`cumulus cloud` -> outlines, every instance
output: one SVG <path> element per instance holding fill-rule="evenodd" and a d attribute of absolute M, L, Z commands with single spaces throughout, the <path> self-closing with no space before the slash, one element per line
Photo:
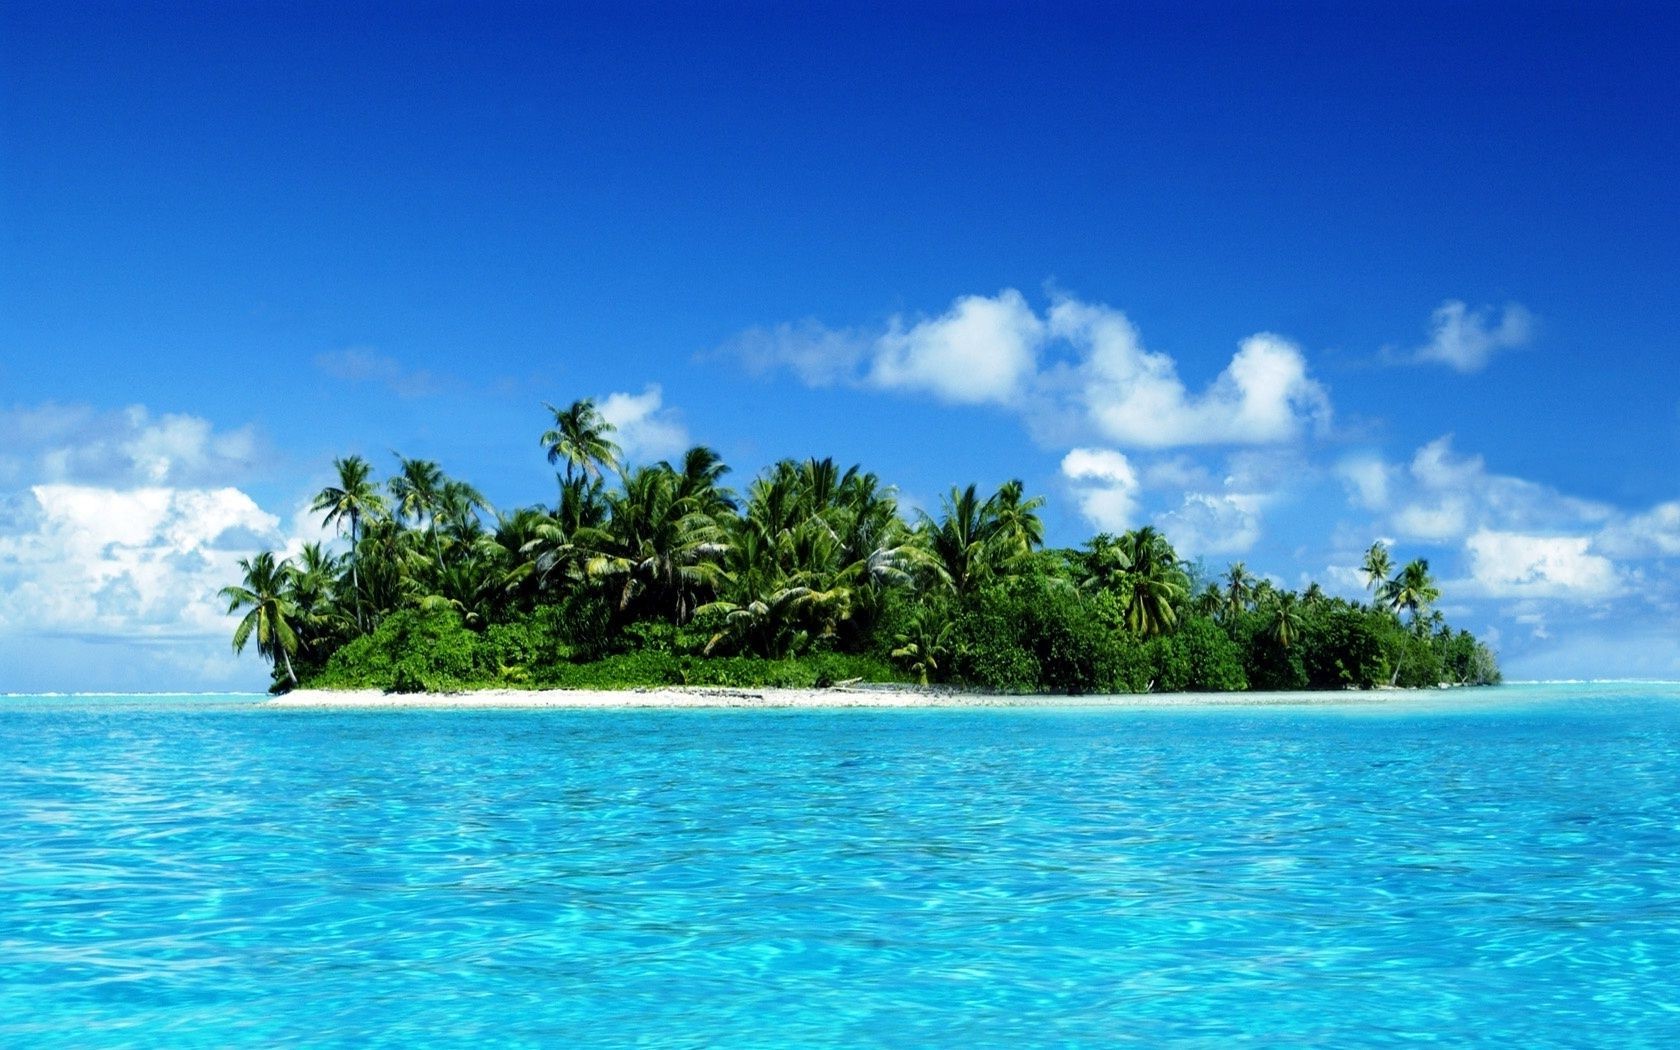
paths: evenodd
<path fill-rule="evenodd" d="M 1038 349 L 1043 342 L 1044 326 L 1020 293 L 1010 288 L 995 297 L 969 296 L 958 299 L 946 314 L 906 327 L 896 318 L 875 343 L 868 381 L 879 387 L 924 390 L 953 403 L 1006 403 L 1020 396 L 1036 369 Z"/>
<path fill-rule="evenodd" d="M 1419 448 L 1404 467 L 1387 463 L 1373 453 L 1344 460 L 1337 472 L 1348 485 L 1351 504 L 1386 513 L 1385 526 L 1401 538 L 1442 542 L 1457 541 L 1480 529 L 1541 533 L 1580 533 L 1595 530 L 1615 518 L 1616 511 L 1608 505 L 1567 496 L 1549 486 L 1489 471 L 1482 456 L 1459 454 L 1449 433 Z"/>
<path fill-rule="evenodd" d="M 1413 350 L 1410 360 L 1444 364 L 1465 374 L 1481 370 L 1497 352 L 1522 347 L 1531 340 L 1535 326 L 1532 314 L 1520 304 L 1510 303 L 1497 313 L 1490 307 L 1472 310 L 1461 300 L 1447 300 L 1431 314 L 1430 342 Z"/>
<path fill-rule="evenodd" d="M 613 439 L 620 445 L 626 459 L 632 461 L 666 458 L 678 455 L 690 446 L 689 435 L 675 410 L 664 406 L 662 388 L 657 384 L 649 384 L 641 394 L 617 392 L 608 395 L 598 406 L 601 416 L 616 429 Z"/>
<path fill-rule="evenodd" d="M 1261 536 L 1261 497 L 1251 494 L 1224 494 L 1187 492 L 1180 507 L 1161 516 L 1159 520 L 1160 527 L 1181 553 L 1193 556 L 1212 554 L 1234 554 L 1249 551 Z"/>
<path fill-rule="evenodd" d="M 1090 419 L 1104 436 L 1123 445 L 1152 448 L 1194 445 L 1261 444 L 1285 441 L 1298 435 L 1308 422 L 1327 422 L 1330 410 L 1324 388 L 1308 377 L 1305 359 L 1299 349 L 1279 337 L 1262 333 L 1244 340 L 1230 364 L 1202 395 L 1193 395 L 1179 378 L 1172 357 L 1144 350 L 1136 329 L 1122 313 L 1107 307 L 1063 299 L 1050 310 L 1050 330 L 1086 355 L 1080 394 Z"/>
<path fill-rule="evenodd" d="M 1101 530 L 1118 533 L 1130 528 L 1136 518 L 1140 487 L 1137 475 L 1127 457 L 1119 452 L 1107 449 L 1075 448 L 1062 459 L 1061 468 L 1084 517 Z"/>
<path fill-rule="evenodd" d="M 1291 441 L 1310 428 L 1327 426 L 1332 412 L 1327 391 L 1312 377 L 1302 350 L 1279 336 L 1261 332 L 1242 341 L 1225 369 L 1200 393 L 1185 385 L 1171 356 L 1147 350 L 1129 318 L 1111 307 L 1062 296 L 1040 315 L 1017 290 L 1005 289 L 994 296 L 961 296 L 944 314 L 911 322 L 895 315 L 877 332 L 830 330 L 814 322 L 744 332 L 727 349 L 755 373 L 783 366 L 812 386 L 842 383 L 869 388 L 924 392 L 951 404 L 997 404 L 1018 412 L 1039 438 L 1072 444 L 1092 439 L 1130 448 L 1156 449 L 1216 445 L 1264 445 Z"/>
<path fill-rule="evenodd" d="M 258 438 L 250 426 L 221 431 L 205 418 L 184 414 L 155 415 L 139 404 L 115 411 L 96 410 L 88 406 L 48 404 L 0 411 L 0 442 L 8 451 L 8 474 L 14 480 L 119 484 L 196 485 L 219 482 L 247 473 L 260 453 Z"/>
<path fill-rule="evenodd" d="M 416 398 L 436 395 L 444 390 L 443 382 L 427 371 L 408 369 L 395 358 L 364 347 L 352 347 L 317 355 L 314 360 L 315 366 L 331 378 L 354 383 L 370 383 L 386 387 L 401 398 Z"/>
<path fill-rule="evenodd" d="M 0 632 L 53 634 L 133 640 L 228 636 L 229 619 L 216 591 L 238 578 L 237 561 L 250 553 L 250 539 L 280 542 L 279 520 L 238 489 L 115 488 L 72 484 L 40 484 L 29 489 L 30 503 L 12 521 L 12 530 L 0 535 Z"/>
<path fill-rule="evenodd" d="M 1465 542 L 1473 585 L 1482 596 L 1497 598 L 1558 598 L 1600 601 L 1624 593 L 1630 580 L 1608 557 L 1592 552 L 1590 536 L 1548 536 L 1483 530 L 1471 535 Z"/>

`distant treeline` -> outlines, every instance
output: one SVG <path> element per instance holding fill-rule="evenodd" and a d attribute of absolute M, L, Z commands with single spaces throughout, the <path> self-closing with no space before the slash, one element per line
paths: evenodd
<path fill-rule="evenodd" d="M 265 552 L 242 562 L 244 581 L 221 592 L 241 617 L 232 642 L 272 660 L 274 686 L 363 687 L 408 691 L 487 687 L 618 687 L 671 684 L 813 686 L 848 680 L 944 683 L 1001 691 L 1090 692 L 1358 688 L 1492 683 L 1500 677 L 1493 654 L 1468 632 L 1451 630 L 1432 608 L 1440 594 L 1421 558 L 1396 567 L 1380 542 L 1364 556 L 1370 604 L 1327 596 L 1315 582 L 1300 594 L 1257 578 L 1238 562 L 1216 579 L 1203 579 L 1153 527 L 1096 536 L 1077 549 L 1044 549 L 1039 499 L 1012 480 L 987 497 L 971 486 L 949 492 L 938 515 L 902 516 L 891 488 L 858 467 L 843 470 L 830 459 L 778 462 L 737 493 L 723 484 L 728 469 L 713 450 L 696 446 L 676 462 L 623 468 L 610 426 L 587 399 L 554 413 L 541 443 L 560 470 L 557 503 L 496 514 L 474 486 L 445 476 L 434 462 L 399 458 L 398 471 L 381 485 L 360 456 L 336 460 L 337 482 L 320 493 L 313 508 L 350 540 L 342 556 L 311 543 L 292 561 Z"/>

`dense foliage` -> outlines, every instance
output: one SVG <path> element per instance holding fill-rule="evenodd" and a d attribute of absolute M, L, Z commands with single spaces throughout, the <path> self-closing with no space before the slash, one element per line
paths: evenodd
<path fill-rule="evenodd" d="M 902 516 L 892 490 L 873 474 L 825 460 L 779 461 L 737 494 L 722 483 L 728 469 L 713 450 L 697 446 L 675 463 L 623 467 L 609 426 L 588 400 L 557 410 L 541 442 L 560 471 L 558 502 L 496 514 L 477 490 L 427 461 L 403 459 L 383 487 L 360 456 L 336 460 L 337 482 L 321 491 L 313 507 L 349 541 L 342 555 L 312 543 L 289 559 L 265 552 L 241 563 L 246 578 L 222 592 L 236 613 L 235 649 L 251 642 L 272 662 L 274 686 L 366 687 L 412 692 L 476 687 L 626 687 L 669 684 L 817 686 L 852 680 L 942 683 L 1004 691 L 1116 692 L 1358 688 L 1493 683 L 1500 674 L 1490 650 L 1431 611 L 1440 594 L 1421 558 L 1395 569 L 1380 542 L 1364 558 L 1372 603 L 1327 596 L 1315 583 L 1298 595 L 1254 576 L 1240 563 L 1198 589 L 1171 544 L 1151 527 L 1095 537 L 1077 550 L 1045 550 L 1037 499 L 1012 480 L 987 497 L 973 486 L 949 492 L 938 515 Z"/>

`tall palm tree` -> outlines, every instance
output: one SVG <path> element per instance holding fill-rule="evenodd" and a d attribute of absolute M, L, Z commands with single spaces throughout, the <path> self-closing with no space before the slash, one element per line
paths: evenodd
<path fill-rule="evenodd" d="M 540 443 L 546 448 L 550 464 L 565 463 L 565 479 L 569 484 L 577 473 L 600 479 L 604 467 L 617 468 L 622 450 L 610 439 L 616 428 L 602 417 L 592 399 L 578 399 L 563 410 L 545 402 L 545 406 L 554 417 L 554 426 L 540 436 Z"/>
<path fill-rule="evenodd" d="M 395 504 L 395 512 L 399 518 L 411 520 L 418 526 L 423 521 L 435 547 L 438 569 L 442 569 L 442 554 L 436 531 L 436 519 L 441 506 L 446 479 L 440 467 L 431 461 L 399 457 L 399 474 L 389 480 L 388 487 Z"/>
<path fill-rule="evenodd" d="M 1043 523 L 1037 512 L 1046 502 L 1043 496 L 1024 499 L 1024 483 L 1018 479 L 1011 479 L 1002 485 L 992 499 L 995 514 L 1003 542 L 1013 549 L 1016 556 L 1026 556 L 1043 544 L 1044 535 Z"/>
<path fill-rule="evenodd" d="M 385 513 L 385 502 L 371 478 L 371 465 L 361 457 L 353 456 L 335 459 L 334 466 L 338 473 L 338 484 L 322 488 L 311 507 L 312 512 L 325 511 L 324 526 L 337 526 L 342 535 L 344 523 L 348 522 L 351 542 L 350 563 L 355 619 L 359 630 L 363 627 L 362 596 L 359 576 L 357 552 L 361 537 L 361 525 L 364 518 Z"/>
<path fill-rule="evenodd" d="M 288 682 L 295 686 L 298 682 L 289 657 L 298 649 L 298 638 L 290 621 L 296 612 L 287 594 L 289 563 L 283 560 L 276 563 L 273 553 L 264 551 L 252 558 L 241 559 L 240 564 L 244 577 L 242 584 L 223 588 L 219 594 L 229 600 L 229 614 L 245 609 L 249 610 L 236 626 L 232 642 L 235 653 L 241 653 L 253 634 L 256 638 L 258 654 L 272 660 L 274 678 L 279 681 L 282 665 Z"/>
<path fill-rule="evenodd" d="M 478 512 L 492 513 L 493 509 L 484 496 L 470 483 L 454 479 L 447 479 L 439 489 L 437 503 L 438 516 L 442 520 L 452 539 L 463 544 L 470 544 L 482 531 L 483 527 Z"/>
<path fill-rule="evenodd" d="M 1397 613 L 1403 609 L 1409 611 L 1414 628 L 1420 625 L 1422 615 L 1440 596 L 1440 592 L 1429 572 L 1428 560 L 1419 558 L 1408 562 L 1395 577 L 1385 583 L 1377 596 Z"/>
<path fill-rule="evenodd" d="M 1393 569 L 1389 549 L 1380 541 L 1375 541 L 1365 553 L 1361 568 L 1366 577 L 1366 587 L 1374 591 L 1387 582 Z"/>
<path fill-rule="evenodd" d="M 1226 575 L 1226 609 L 1232 616 L 1245 612 L 1254 596 L 1255 579 L 1246 569 L 1245 562 L 1237 562 L 1230 566 Z"/>

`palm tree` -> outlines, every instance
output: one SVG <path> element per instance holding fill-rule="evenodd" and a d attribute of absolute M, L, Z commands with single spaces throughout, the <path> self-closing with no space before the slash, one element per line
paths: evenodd
<path fill-rule="evenodd" d="M 730 469 L 723 461 L 721 455 L 707 446 L 694 446 L 686 451 L 678 468 L 662 461 L 661 465 L 680 477 L 679 496 L 693 502 L 695 509 L 703 513 L 718 515 L 733 512 L 736 508 L 734 496 L 730 491 L 721 487 L 720 480 Z"/>
<path fill-rule="evenodd" d="M 1043 531 L 1034 512 L 1042 501 L 1037 499 L 1021 501 L 1018 483 L 1010 482 L 985 501 L 979 500 L 975 484 L 961 490 L 955 488 L 942 500 L 944 515 L 937 523 L 924 513 L 918 535 L 928 554 L 937 576 L 958 596 L 965 596 L 989 579 L 1008 573 L 1025 559 Z"/>
<path fill-rule="evenodd" d="M 1392 563 L 1388 548 L 1380 540 L 1373 543 L 1364 555 L 1361 570 L 1366 576 L 1368 589 L 1376 589 L 1387 581 L 1392 570 Z"/>
<path fill-rule="evenodd" d="M 322 523 L 327 526 L 338 526 L 341 535 L 344 523 L 348 522 L 351 542 L 350 565 L 355 616 L 358 629 L 363 627 L 361 586 L 359 578 L 357 551 L 361 536 L 361 524 L 364 517 L 375 516 L 385 513 L 385 501 L 370 478 L 371 465 L 359 456 L 334 459 L 334 466 L 338 473 L 338 484 L 322 489 L 311 506 L 311 512 L 327 511 Z"/>
<path fill-rule="evenodd" d="M 445 477 L 440 467 L 431 461 L 399 457 L 399 474 L 389 480 L 388 486 L 395 503 L 397 517 L 413 520 L 416 525 L 424 521 L 435 546 L 438 568 L 442 568 L 442 554 L 436 531 L 436 517 L 440 508 L 445 484 Z"/>
<path fill-rule="evenodd" d="M 492 513 L 493 509 L 484 496 L 472 485 L 464 481 L 447 479 L 439 490 L 437 502 L 438 514 L 453 540 L 468 545 L 482 532 L 483 526 L 478 516 L 479 512 Z"/>
<path fill-rule="evenodd" d="M 1125 621 L 1129 630 L 1143 638 L 1170 632 L 1177 623 L 1177 606 L 1186 596 L 1189 582 L 1170 543 L 1150 525 L 1124 533 L 1118 544 L 1132 566 L 1127 573 L 1130 586 L 1130 595 L 1125 608 Z"/>
<path fill-rule="evenodd" d="M 1281 647 L 1288 648 L 1298 636 L 1302 625 L 1298 596 L 1292 592 L 1284 591 L 1276 595 L 1275 599 L 1268 604 L 1269 620 L 1266 630 L 1267 635 Z"/>
<path fill-rule="evenodd" d="M 289 563 L 283 560 L 277 564 L 272 553 L 264 551 L 252 558 L 241 559 L 240 566 L 244 574 L 243 585 L 224 587 L 219 594 L 229 600 L 229 614 L 249 609 L 236 627 L 232 642 L 235 652 L 240 654 L 254 633 L 259 654 L 274 661 L 273 677 L 279 681 L 282 665 L 287 679 L 294 687 L 298 682 L 289 657 L 298 649 L 298 638 L 290 622 L 295 610 L 287 596 Z"/>
<path fill-rule="evenodd" d="M 637 469 L 625 475 L 623 492 L 609 494 L 610 519 L 603 530 L 592 530 L 589 538 L 597 552 L 585 561 L 585 572 L 593 578 L 618 578 L 622 580 L 618 607 L 623 612 L 639 599 L 669 614 L 675 623 L 685 623 L 705 597 L 713 593 L 722 575 L 716 559 L 728 548 L 716 519 L 695 509 L 691 500 L 681 497 L 678 476 L 668 468 L 656 466 Z"/>
<path fill-rule="evenodd" d="M 895 647 L 890 654 L 893 659 L 901 662 L 909 672 L 917 676 L 918 684 L 925 686 L 934 678 L 941 677 L 944 665 L 951 655 L 950 639 L 955 623 L 942 615 L 938 610 L 921 605 L 903 632 L 894 636 Z"/>
<path fill-rule="evenodd" d="M 1044 532 L 1042 521 L 1037 512 L 1046 502 L 1043 496 L 1023 500 L 1024 484 L 1018 479 L 1011 479 L 1003 484 L 991 500 L 1002 541 L 1012 548 L 1015 556 L 1025 556 L 1043 544 Z"/>
<path fill-rule="evenodd" d="M 1440 592 L 1430 575 L 1428 561 L 1420 558 L 1408 562 L 1394 578 L 1386 581 L 1377 597 L 1397 613 L 1402 609 L 1409 610 L 1414 628 L 1420 624 L 1422 613 L 1440 597 Z"/>
<path fill-rule="evenodd" d="M 1208 583 L 1195 597 L 1192 602 L 1192 609 L 1197 615 L 1212 618 L 1217 616 L 1225 607 L 1225 595 L 1215 583 Z"/>
<path fill-rule="evenodd" d="M 1247 570 L 1244 562 L 1237 562 L 1230 566 L 1226 575 L 1226 607 L 1229 614 L 1236 615 L 1245 611 L 1253 598 L 1255 579 Z"/>
<path fill-rule="evenodd" d="M 324 549 L 318 541 L 302 545 L 297 564 L 283 567 L 286 579 L 286 596 L 292 606 L 294 627 L 299 637 L 299 650 L 311 655 L 340 628 L 342 615 L 333 602 L 334 590 L 341 585 L 338 559 Z"/>
<path fill-rule="evenodd" d="M 601 416 L 593 400 L 585 398 L 575 401 L 565 410 L 544 403 L 554 418 L 554 427 L 541 435 L 540 442 L 547 450 L 549 462 L 555 464 L 565 461 L 565 480 L 570 484 L 575 472 L 600 479 L 603 467 L 617 468 L 622 450 L 610 439 L 616 428 Z"/>

